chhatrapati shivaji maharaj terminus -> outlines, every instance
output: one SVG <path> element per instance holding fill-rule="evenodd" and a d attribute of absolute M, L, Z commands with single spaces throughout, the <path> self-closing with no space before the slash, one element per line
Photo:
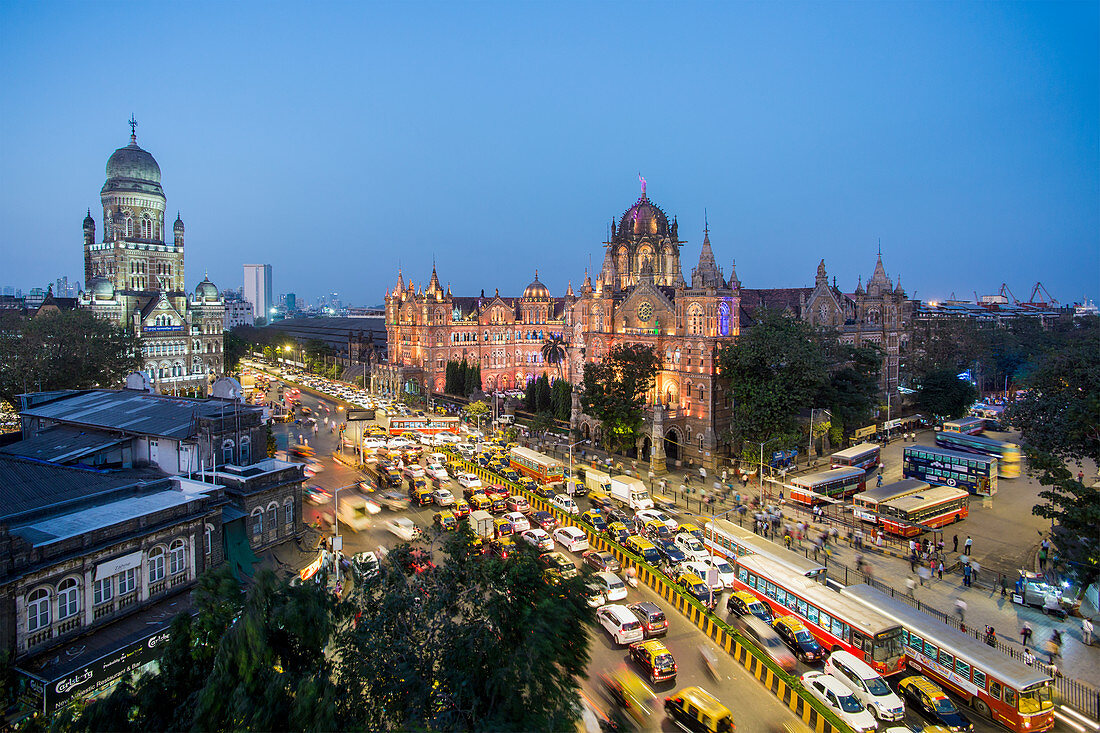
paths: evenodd
<path fill-rule="evenodd" d="M 612 223 L 602 266 L 594 281 L 586 270 L 579 292 L 570 285 L 563 297 L 554 297 L 536 275 L 519 298 L 499 296 L 458 297 L 442 287 L 434 266 L 428 284 L 421 289 L 398 273 L 397 285 L 385 295 L 389 363 L 374 369 L 374 389 L 391 392 L 412 389 L 443 393 L 447 361 L 464 359 L 480 365 L 484 391 L 524 389 L 527 383 L 545 373 L 551 379 L 558 378 L 558 366 L 543 362 L 543 340 L 555 334 L 566 340 L 568 356 L 561 373 L 574 384 L 582 382 L 584 361 L 600 361 L 615 344 L 634 343 L 652 346 L 664 359 L 647 402 L 661 408 L 652 412 L 636 446 L 641 457 L 713 466 L 718 455 L 726 453 L 719 425 L 728 425 L 732 410 L 717 377 L 717 348 L 751 324 L 753 311 L 764 306 L 788 311 L 813 324 L 837 329 L 842 340 L 854 344 L 876 342 L 884 349 L 883 391 L 896 391 L 898 359 L 908 337 L 908 302 L 901 288 L 887 277 L 880 256 L 865 289 L 861 278 L 854 293 L 843 294 L 827 277 L 823 260 L 818 266 L 814 287 L 774 289 L 743 289 L 731 260 L 728 278 L 716 261 L 706 227 L 697 264 L 687 278 L 681 266 L 678 223 L 647 197 L 644 181 L 640 198 Z M 599 423 L 579 414 L 574 425 L 584 437 L 600 437 Z"/>
<path fill-rule="evenodd" d="M 106 163 L 106 179 L 100 193 L 103 219 L 103 241 L 96 242 L 96 224 L 89 209 L 83 223 L 86 292 L 80 293 L 79 305 L 132 331 L 141 339 L 144 372 L 158 393 L 205 395 L 207 386 L 224 371 L 223 330 L 224 303 L 216 287 L 206 277 L 190 295 L 184 289 L 184 223 L 178 214 L 174 223 L 171 241 L 167 241 L 165 221 L 166 199 L 161 183 L 161 169 L 152 155 L 136 144 L 136 122 L 131 119 L 130 144 L 113 152 Z"/>

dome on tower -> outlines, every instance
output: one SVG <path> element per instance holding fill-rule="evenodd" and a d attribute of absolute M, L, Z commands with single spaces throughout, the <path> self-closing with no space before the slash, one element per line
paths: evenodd
<path fill-rule="evenodd" d="M 95 277 L 89 284 L 89 288 L 95 300 L 112 300 L 115 295 L 115 290 L 111 281 L 103 277 Z"/>
<path fill-rule="evenodd" d="M 136 136 L 132 134 L 130 144 L 114 151 L 106 163 L 106 180 L 101 192 L 116 191 L 131 191 L 164 195 L 161 186 L 161 173 L 158 163 L 151 154 L 137 145 Z"/>
<path fill-rule="evenodd" d="M 210 281 L 208 277 L 204 277 L 204 280 L 200 282 L 196 288 L 195 295 L 195 299 L 209 302 L 213 302 L 219 300 L 219 293 L 215 285 Z"/>
<path fill-rule="evenodd" d="M 95 222 L 90 213 L 90 209 L 89 208 L 87 214 L 83 222 L 83 228 L 87 230 L 88 229 L 95 229 Z"/>
<path fill-rule="evenodd" d="M 670 233 L 666 214 L 643 193 L 636 203 L 623 214 L 620 221 L 619 231 L 623 236 L 654 234 L 666 236 Z"/>
<path fill-rule="evenodd" d="M 549 290 L 544 284 L 539 281 L 537 270 L 535 272 L 535 278 L 526 288 L 523 294 L 523 298 L 528 299 L 547 299 L 551 297 Z"/>

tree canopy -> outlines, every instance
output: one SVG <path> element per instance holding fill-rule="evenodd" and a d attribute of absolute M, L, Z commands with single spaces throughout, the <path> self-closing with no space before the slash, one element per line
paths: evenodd
<path fill-rule="evenodd" d="M 119 388 L 129 373 L 140 370 L 142 364 L 139 340 L 125 329 L 84 309 L 74 309 L 25 318 L 17 314 L 5 315 L 0 323 L 0 397 L 14 402 L 14 396 L 25 392 L 102 387 Z"/>
<path fill-rule="evenodd" d="M 953 369 L 941 369 L 929 373 L 923 377 L 916 394 L 916 404 L 919 409 L 939 419 L 959 417 L 978 399 L 978 393 L 973 384 L 960 378 Z"/>
<path fill-rule="evenodd" d="M 621 344 L 616 346 L 599 362 L 585 363 L 581 399 L 584 412 L 601 421 L 604 431 L 613 448 L 628 448 L 633 446 L 637 432 L 645 421 L 643 411 L 645 394 L 653 386 L 660 360 L 656 352 L 652 347 L 634 344 Z"/>
<path fill-rule="evenodd" d="M 830 366 L 827 379 L 814 403 L 830 410 L 832 425 L 839 426 L 842 440 L 847 441 L 856 429 L 871 420 L 879 393 L 879 382 L 883 360 L 883 350 L 874 343 L 858 346 L 836 343 L 827 336 L 824 343 L 827 359 Z"/>

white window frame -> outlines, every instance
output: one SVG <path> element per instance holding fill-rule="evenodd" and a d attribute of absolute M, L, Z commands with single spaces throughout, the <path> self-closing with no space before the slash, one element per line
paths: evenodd
<path fill-rule="evenodd" d="M 185 540 L 177 539 L 171 545 L 168 552 L 169 558 L 169 573 L 174 576 L 187 570 L 186 545 Z"/>
<path fill-rule="evenodd" d="M 40 587 L 31 592 L 27 597 L 26 609 L 27 613 L 27 628 L 29 634 L 50 626 L 50 607 L 51 595 L 49 589 Z"/>
<path fill-rule="evenodd" d="M 118 580 L 118 592 L 120 596 L 126 595 L 136 590 L 138 585 L 138 568 L 131 568 L 123 571 L 117 574 Z"/>
<path fill-rule="evenodd" d="M 148 558 L 148 579 L 149 583 L 154 583 L 162 580 L 166 577 L 165 568 L 166 568 L 165 557 L 166 552 L 164 546 L 156 546 L 149 551 Z"/>
<path fill-rule="evenodd" d="M 93 602 L 95 606 L 103 605 L 111 602 L 114 596 L 114 575 L 94 582 L 93 587 Z"/>
<path fill-rule="evenodd" d="M 80 610 L 80 581 L 76 578 L 70 577 L 62 580 L 58 587 L 57 598 L 57 616 L 58 620 L 62 620 L 70 618 L 78 614 Z"/>

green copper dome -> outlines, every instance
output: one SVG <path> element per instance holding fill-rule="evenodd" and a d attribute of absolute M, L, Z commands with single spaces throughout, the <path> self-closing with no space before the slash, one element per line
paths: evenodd
<path fill-rule="evenodd" d="M 109 158 L 106 165 L 106 180 L 101 193 L 112 191 L 130 191 L 154 194 L 164 197 L 161 185 L 161 173 L 158 163 L 151 154 L 137 145 L 135 136 L 131 136 L 131 144 L 118 149 Z"/>

